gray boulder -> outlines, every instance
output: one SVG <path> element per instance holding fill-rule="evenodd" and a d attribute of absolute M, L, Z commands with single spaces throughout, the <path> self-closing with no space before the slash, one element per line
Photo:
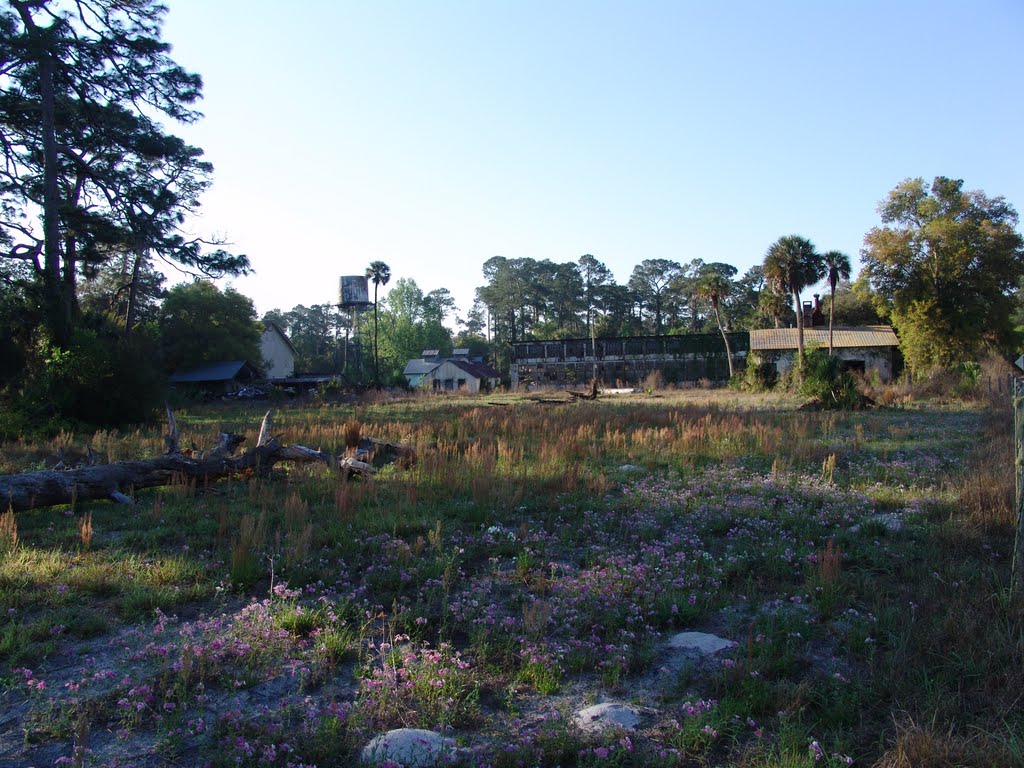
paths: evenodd
<path fill-rule="evenodd" d="M 375 737 L 365 746 L 361 754 L 361 762 L 371 764 L 393 761 L 407 768 L 431 768 L 453 762 L 456 752 L 455 742 L 435 732 L 423 729 L 403 728 L 386 732 Z"/>

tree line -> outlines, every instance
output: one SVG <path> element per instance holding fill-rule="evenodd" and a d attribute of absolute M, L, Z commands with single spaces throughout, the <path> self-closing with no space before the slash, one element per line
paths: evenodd
<path fill-rule="evenodd" d="M 837 250 L 819 251 L 808 237 L 787 234 L 768 246 L 760 262 L 742 273 L 722 261 L 649 259 L 636 264 L 626 284 L 617 283 L 611 270 L 591 253 L 567 262 L 494 256 L 481 266 L 485 280 L 467 314 L 456 317 L 456 334 L 444 326 L 445 317 L 456 310 L 450 295 L 443 287 L 426 293 L 406 277 L 377 301 L 377 289 L 390 281 L 390 268 L 377 261 L 366 270 L 375 287 L 374 323 L 365 335 L 373 340 L 373 367 L 377 381 L 400 383 L 402 367 L 424 349 L 450 350 L 454 346 L 469 347 L 506 370 L 510 345 L 523 340 L 719 332 L 728 351 L 727 331 L 772 327 L 797 327 L 801 360 L 803 355 L 803 306 L 808 290 L 821 283 L 831 352 L 834 327 L 891 323 L 897 330 L 908 369 L 921 374 L 933 366 L 951 367 L 993 351 L 1008 356 L 1019 354 L 1024 326 L 1024 255 L 1016 211 L 1002 198 L 964 189 L 963 181 L 938 176 L 931 183 L 911 178 L 897 185 L 877 207 L 882 222 L 866 234 L 861 257 L 863 268 L 854 283 L 851 256 Z M 267 315 L 288 330 L 306 368 L 323 367 L 339 359 L 340 328 L 352 328 L 352 319 L 326 305 L 299 307 L 287 313 L 275 310 Z"/>

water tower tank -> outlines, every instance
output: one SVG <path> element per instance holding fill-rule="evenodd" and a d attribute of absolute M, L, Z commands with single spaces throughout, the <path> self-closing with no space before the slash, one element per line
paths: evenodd
<path fill-rule="evenodd" d="M 368 296 L 368 285 L 367 278 L 361 274 L 353 276 L 341 276 L 339 283 L 339 305 L 345 309 L 365 309 L 374 306 Z"/>

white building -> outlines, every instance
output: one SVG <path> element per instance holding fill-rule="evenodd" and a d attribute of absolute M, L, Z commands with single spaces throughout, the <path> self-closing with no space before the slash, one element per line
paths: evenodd
<path fill-rule="evenodd" d="M 422 358 L 408 361 L 404 373 L 410 387 L 440 391 L 461 391 L 473 394 L 494 389 L 500 383 L 500 373 L 480 360 L 470 358 L 468 350 L 456 349 L 451 358 L 441 357 L 438 350 L 424 350 Z"/>
<path fill-rule="evenodd" d="M 833 329 L 833 354 L 841 360 L 845 369 L 865 374 L 876 372 L 882 381 L 891 381 L 894 375 L 895 353 L 899 346 L 899 341 L 891 326 L 864 326 L 860 327 L 837 327 Z M 798 329 L 794 328 L 750 330 L 750 350 L 751 362 L 758 361 L 763 364 L 773 364 L 780 375 L 793 366 L 798 344 Z M 804 328 L 804 350 L 815 348 L 827 350 L 829 343 L 829 332 L 827 327 Z"/>
<path fill-rule="evenodd" d="M 261 337 L 260 345 L 264 368 L 266 378 L 273 380 L 292 377 L 294 373 L 296 353 L 285 333 L 276 323 L 266 321 L 264 331 Z"/>

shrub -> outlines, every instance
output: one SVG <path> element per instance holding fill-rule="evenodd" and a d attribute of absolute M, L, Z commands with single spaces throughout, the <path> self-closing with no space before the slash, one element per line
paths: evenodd
<path fill-rule="evenodd" d="M 55 431 L 63 428 L 124 426 L 149 421 L 162 401 L 163 389 L 162 377 L 153 362 L 151 341 L 141 332 L 129 342 L 121 338 L 109 328 L 80 329 L 75 332 L 67 349 L 61 349 L 46 340 L 40 341 L 32 351 L 27 371 L 19 389 L 9 388 L 5 395 L 10 413 L 0 424 L 0 431 L 6 433 Z"/>
<path fill-rule="evenodd" d="M 778 381 L 778 372 L 774 363 L 768 362 L 755 365 L 750 363 L 742 373 L 735 374 L 729 385 L 743 390 L 753 392 L 763 392 L 774 388 Z"/>
<path fill-rule="evenodd" d="M 825 350 L 813 350 L 805 355 L 803 366 L 803 380 L 799 387 L 800 394 L 811 398 L 822 407 L 828 409 L 852 409 L 860 407 L 862 400 L 852 375 L 848 371 L 842 370 L 840 358 L 828 355 Z"/>

